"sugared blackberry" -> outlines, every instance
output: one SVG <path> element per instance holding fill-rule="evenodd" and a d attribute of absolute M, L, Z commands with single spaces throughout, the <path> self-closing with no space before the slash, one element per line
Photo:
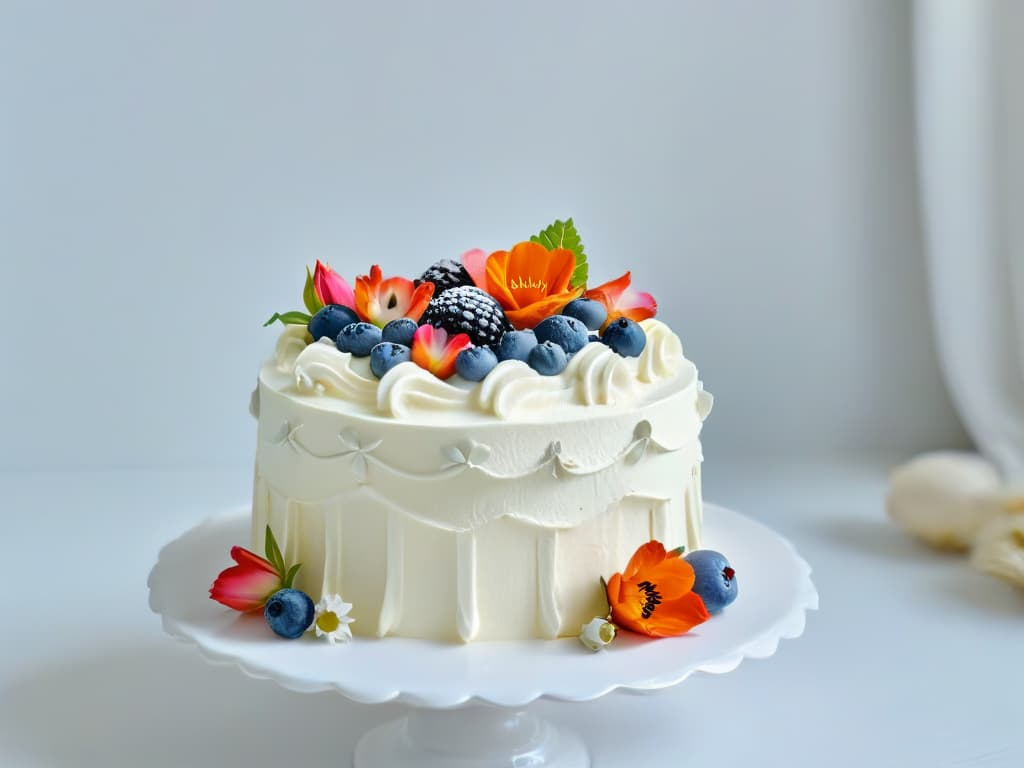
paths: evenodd
<path fill-rule="evenodd" d="M 474 285 L 473 281 L 468 272 L 461 263 L 451 259 L 442 259 L 429 267 L 414 283 L 417 286 L 425 281 L 435 284 L 435 297 L 443 292 L 459 286 L 470 286 Z"/>
<path fill-rule="evenodd" d="M 511 329 L 511 325 L 508 321 L 499 303 L 487 293 L 477 287 L 462 285 L 445 291 L 431 300 L 420 320 L 421 325 L 427 324 L 444 329 L 450 334 L 467 333 L 475 346 L 495 346 L 504 332 Z"/>

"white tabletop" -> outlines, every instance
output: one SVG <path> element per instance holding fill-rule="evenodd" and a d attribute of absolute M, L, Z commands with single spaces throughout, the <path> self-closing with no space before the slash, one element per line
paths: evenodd
<path fill-rule="evenodd" d="M 670 692 L 644 697 L 616 694 L 585 704 L 539 702 L 536 711 L 580 732 L 592 747 L 595 768 L 650 765 L 669 755 L 674 766 L 809 766 L 1010 767 L 1024 764 L 1019 728 L 1024 709 L 1024 594 L 971 570 L 963 558 L 932 552 L 903 535 L 883 517 L 884 466 L 716 466 L 707 465 L 707 497 L 764 520 L 791 538 L 812 566 L 822 605 L 799 640 L 784 641 L 772 659 L 748 662 L 724 676 L 697 675 Z M 243 502 L 250 486 L 247 471 L 0 474 L 4 516 L 3 569 L 7 575 L 0 646 L 0 767 L 56 766 L 247 766 L 349 766 L 354 742 L 364 730 L 403 712 L 401 705 L 359 706 L 332 694 L 299 695 L 203 662 L 197 653 L 166 638 L 147 606 L 146 576 L 164 542 L 213 512 Z"/>

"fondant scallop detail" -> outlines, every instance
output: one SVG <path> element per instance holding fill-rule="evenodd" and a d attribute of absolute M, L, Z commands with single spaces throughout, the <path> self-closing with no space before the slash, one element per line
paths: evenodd
<path fill-rule="evenodd" d="M 296 348 L 305 342 L 304 329 L 288 328 L 279 340 L 275 363 L 279 370 L 292 372 L 298 393 L 330 396 L 373 413 L 399 418 L 420 414 L 471 410 L 503 420 L 537 417 L 566 404 L 592 405 L 629 405 L 644 400 L 653 384 L 675 377 L 688 365 L 678 338 L 665 324 L 652 319 L 641 322 L 648 340 L 639 358 L 623 358 L 601 343 L 591 343 L 574 355 L 561 375 L 542 376 L 520 361 L 503 361 L 481 382 L 475 385 L 457 378 L 447 383 L 411 363 L 400 363 L 378 381 L 359 372 L 350 354 L 338 351 L 328 339 L 309 345 L 296 354 Z M 700 409 L 705 416 L 708 407 Z"/>

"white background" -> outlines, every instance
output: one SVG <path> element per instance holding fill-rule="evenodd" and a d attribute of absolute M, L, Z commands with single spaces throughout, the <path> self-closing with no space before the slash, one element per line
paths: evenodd
<path fill-rule="evenodd" d="M 637 286 L 653 291 L 718 403 L 705 435 L 708 459 L 721 462 L 736 454 L 830 455 L 884 451 L 898 455 L 964 440 L 939 377 L 929 331 L 915 183 L 909 10 L 907 2 L 792 0 L 765 2 L 547 3 L 15 2 L 0 2 L 0 300 L 7 326 L 0 390 L 4 411 L 0 468 L 239 467 L 251 462 L 255 429 L 245 409 L 258 365 L 271 351 L 276 332 L 259 326 L 271 312 L 300 307 L 304 266 L 319 256 L 353 277 L 375 263 L 411 277 L 432 261 L 472 247 L 503 248 L 559 217 L 575 217 L 599 281 L 632 268 Z"/>

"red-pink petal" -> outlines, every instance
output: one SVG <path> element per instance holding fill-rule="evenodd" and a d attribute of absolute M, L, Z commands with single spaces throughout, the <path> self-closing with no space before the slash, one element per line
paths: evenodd
<path fill-rule="evenodd" d="M 626 317 L 638 322 L 655 316 L 657 311 L 657 303 L 651 294 L 635 290 L 631 286 L 630 273 L 628 272 L 618 278 L 591 289 L 586 292 L 587 297 L 600 302 L 605 306 L 608 314 L 606 325 L 617 317 Z"/>
<path fill-rule="evenodd" d="M 272 574 L 279 575 L 272 564 L 264 558 L 244 548 L 237 546 L 233 546 L 230 551 L 231 558 L 239 565 L 254 569 L 262 570 Z"/>
<path fill-rule="evenodd" d="M 261 609 L 269 597 L 281 587 L 281 580 L 277 573 L 260 568 L 247 565 L 236 565 L 221 572 L 210 589 L 210 598 L 238 611 L 247 612 Z"/>
<path fill-rule="evenodd" d="M 468 334 L 458 334 L 451 336 L 443 329 L 425 325 L 418 328 L 414 336 L 411 358 L 413 362 L 442 379 L 446 379 L 455 373 L 455 361 L 459 353 L 472 345 Z"/>
<path fill-rule="evenodd" d="M 487 287 L 486 264 L 489 255 L 484 251 L 480 249 L 473 249 L 465 252 L 462 256 L 462 263 L 476 286 L 486 291 Z"/>
<path fill-rule="evenodd" d="M 314 287 L 318 297 L 323 304 L 338 304 L 353 308 L 355 304 L 354 291 L 344 278 L 335 272 L 328 266 L 317 260 L 313 279 Z"/>

